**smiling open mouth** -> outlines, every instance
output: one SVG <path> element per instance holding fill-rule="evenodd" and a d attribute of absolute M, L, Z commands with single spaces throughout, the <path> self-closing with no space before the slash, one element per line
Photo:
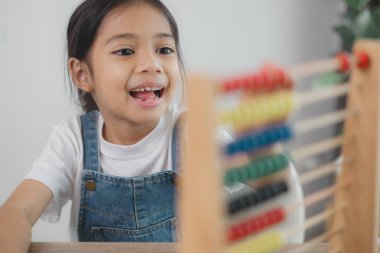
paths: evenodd
<path fill-rule="evenodd" d="M 165 89 L 166 88 L 150 87 L 147 87 L 143 88 L 139 88 L 129 91 L 130 96 L 131 96 L 142 101 L 156 100 L 161 98 L 163 96 Z"/>

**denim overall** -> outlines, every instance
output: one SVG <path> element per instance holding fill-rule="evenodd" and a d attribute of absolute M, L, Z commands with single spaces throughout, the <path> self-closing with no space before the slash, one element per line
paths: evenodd
<path fill-rule="evenodd" d="M 173 170 L 164 171 L 145 176 L 133 177 L 120 177 L 105 174 L 101 172 L 99 160 L 98 119 L 98 111 L 92 111 L 81 116 L 84 151 L 84 165 L 82 177 L 81 196 L 78 225 L 78 241 L 136 242 L 172 242 L 178 239 L 175 211 L 175 184 L 177 160 L 177 123 L 173 131 L 172 146 L 172 158 Z"/>

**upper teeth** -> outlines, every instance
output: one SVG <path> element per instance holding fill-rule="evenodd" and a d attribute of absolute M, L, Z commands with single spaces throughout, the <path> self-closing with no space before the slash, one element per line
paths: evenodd
<path fill-rule="evenodd" d="M 136 92 L 151 91 L 156 91 L 161 90 L 161 88 L 155 87 L 144 87 L 146 88 L 141 88 L 133 89 L 132 91 Z"/>

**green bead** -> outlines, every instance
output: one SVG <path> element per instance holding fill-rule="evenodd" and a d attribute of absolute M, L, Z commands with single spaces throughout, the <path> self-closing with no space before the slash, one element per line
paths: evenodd
<path fill-rule="evenodd" d="M 265 167 L 261 161 L 259 162 L 257 162 L 256 166 L 255 166 L 258 177 L 262 177 L 265 172 Z"/>
<path fill-rule="evenodd" d="M 272 157 L 272 161 L 274 165 L 273 171 L 274 171 L 278 172 L 277 171 L 281 170 L 281 169 L 283 166 L 283 162 L 281 161 L 281 157 L 278 155 L 276 155 Z"/>
<path fill-rule="evenodd" d="M 273 169 L 275 166 L 274 162 L 273 164 L 273 159 L 271 158 L 266 158 L 264 162 L 265 166 L 265 173 L 266 175 L 273 171 Z"/>
<path fill-rule="evenodd" d="M 231 173 L 231 183 L 235 183 L 235 182 L 239 181 L 239 175 L 236 170 L 232 172 Z"/>
<path fill-rule="evenodd" d="M 282 154 L 281 159 L 283 163 L 283 166 L 286 167 L 290 166 L 289 165 L 289 160 L 288 159 L 284 154 L 283 156 Z"/>
<path fill-rule="evenodd" d="M 251 162 L 251 164 L 249 164 L 246 168 L 249 180 L 250 179 L 256 179 L 257 177 L 256 171 L 254 166 Z"/>
<path fill-rule="evenodd" d="M 262 170 L 260 164 L 256 164 L 255 169 L 256 179 L 263 177 L 262 176 Z"/>
<path fill-rule="evenodd" d="M 240 169 L 239 172 L 239 176 L 240 180 L 238 181 L 244 182 L 248 180 L 248 174 L 246 169 L 244 168 L 242 169 Z"/>

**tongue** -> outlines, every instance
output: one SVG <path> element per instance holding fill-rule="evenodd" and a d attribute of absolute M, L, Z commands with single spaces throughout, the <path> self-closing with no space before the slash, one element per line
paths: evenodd
<path fill-rule="evenodd" d="M 152 91 L 144 91 L 140 92 L 137 92 L 135 96 L 135 97 L 140 99 L 143 100 L 154 99 L 156 97 L 154 92 Z"/>

